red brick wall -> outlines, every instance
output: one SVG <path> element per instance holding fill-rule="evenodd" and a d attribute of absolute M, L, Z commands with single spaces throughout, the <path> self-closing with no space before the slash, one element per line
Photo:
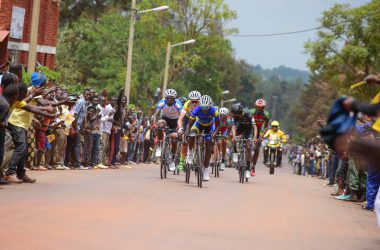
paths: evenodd
<path fill-rule="evenodd" d="M 49 0 L 41 0 L 40 18 L 39 23 L 38 45 L 44 45 L 54 47 L 56 47 L 59 22 L 59 5 L 57 1 Z M 12 6 L 20 7 L 25 9 L 25 14 L 23 36 L 21 40 L 17 39 L 9 38 L 10 41 L 29 43 L 31 23 L 33 0 L 1 0 L 0 21 L 0 30 L 10 30 L 12 10 Z M 54 68 L 55 55 L 47 54 L 47 61 L 45 58 L 45 54 L 37 53 L 37 61 L 43 65 L 45 65 L 45 61 L 47 66 Z M 27 64 L 28 52 L 20 51 L 19 54 L 20 63 Z M 0 61 L 4 61 L 1 58 Z"/>

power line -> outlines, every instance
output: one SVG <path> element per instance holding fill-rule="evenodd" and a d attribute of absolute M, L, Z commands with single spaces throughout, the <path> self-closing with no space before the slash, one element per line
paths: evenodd
<path fill-rule="evenodd" d="M 259 34 L 225 34 L 225 36 L 232 37 L 264 37 L 279 36 L 295 34 L 308 32 L 316 30 L 322 29 L 325 27 L 319 26 L 317 27 L 311 28 L 302 30 L 286 32 L 279 33 Z M 330 25 L 333 27 L 351 22 L 357 20 L 369 17 L 374 15 L 380 13 L 380 11 L 376 11 L 366 15 L 356 18 L 353 19 L 340 22 L 333 25 Z"/>

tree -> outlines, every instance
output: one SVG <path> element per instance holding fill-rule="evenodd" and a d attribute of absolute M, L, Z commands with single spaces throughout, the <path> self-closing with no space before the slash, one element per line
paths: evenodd
<path fill-rule="evenodd" d="M 219 101 L 222 90 L 221 86 L 226 75 L 221 70 L 224 58 L 234 62 L 232 49 L 229 41 L 224 38 L 223 34 L 231 31 L 224 28 L 226 23 L 235 17 L 236 13 L 230 10 L 223 0 L 196 1 L 185 0 L 179 1 L 175 0 L 169 1 L 158 0 L 154 1 L 143 0 L 138 2 L 138 9 L 148 9 L 167 4 L 171 7 L 171 11 L 139 15 L 135 27 L 132 79 L 131 99 L 135 104 L 145 107 L 150 105 L 151 96 L 157 87 L 161 87 L 163 80 L 163 72 L 165 61 L 165 50 L 168 41 L 174 43 L 192 39 L 198 40 L 194 44 L 173 49 L 170 71 L 169 86 L 177 89 L 180 94 L 185 95 L 191 90 L 196 89 L 204 93 L 211 94 L 215 101 Z M 62 27 L 60 31 L 59 44 L 57 51 L 57 68 L 64 73 L 63 77 L 67 83 L 74 84 L 91 85 L 99 90 L 105 88 L 111 93 L 116 93 L 124 86 L 129 25 L 129 19 L 121 15 L 122 8 L 112 7 L 111 1 L 98 1 L 109 4 L 99 11 L 103 14 L 89 15 L 82 11 L 81 17 Z M 74 1 L 78 3 L 82 1 Z"/>
<path fill-rule="evenodd" d="M 373 0 L 369 3 L 356 8 L 352 8 L 348 5 L 336 5 L 324 13 L 321 19 L 321 25 L 322 29 L 318 32 L 318 38 L 305 44 L 306 51 L 311 57 L 308 62 L 308 66 L 312 74 L 311 83 L 303 93 L 298 103 L 293 110 L 292 115 L 296 122 L 296 130 L 302 135 L 308 137 L 315 136 L 318 130 L 316 121 L 320 119 L 325 119 L 334 100 L 338 96 L 344 94 L 352 95 L 362 100 L 367 101 L 377 93 L 372 88 L 365 86 L 354 90 L 350 90 L 349 86 L 362 80 L 366 75 L 379 72 L 380 68 L 380 35 L 378 31 L 380 28 L 380 1 Z"/>
<path fill-rule="evenodd" d="M 329 83 L 341 93 L 347 94 L 348 93 L 362 99 L 368 99 L 372 94 L 372 90 L 368 88 L 363 88 L 359 91 L 349 92 L 349 86 L 361 80 L 368 74 L 380 71 L 380 35 L 378 31 L 380 28 L 380 1 L 376 0 L 372 0 L 370 3 L 357 8 L 350 8 L 349 5 L 343 5 L 337 4 L 329 10 L 325 12 L 321 20 L 321 25 L 322 29 L 318 32 L 318 38 L 305 44 L 306 52 L 311 55 L 308 65 L 313 75 L 318 76 L 318 79 Z"/>

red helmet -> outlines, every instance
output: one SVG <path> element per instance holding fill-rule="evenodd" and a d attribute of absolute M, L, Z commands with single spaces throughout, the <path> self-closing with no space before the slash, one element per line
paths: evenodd
<path fill-rule="evenodd" d="M 265 107 L 266 105 L 266 103 L 264 99 L 258 99 L 255 104 L 257 107 Z"/>

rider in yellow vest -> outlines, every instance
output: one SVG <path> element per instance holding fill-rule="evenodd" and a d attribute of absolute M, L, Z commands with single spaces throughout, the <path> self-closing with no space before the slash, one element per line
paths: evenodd
<path fill-rule="evenodd" d="M 271 144 L 272 147 L 277 147 L 279 151 L 277 155 L 277 163 L 276 165 L 281 167 L 282 155 L 282 150 L 281 145 L 286 142 L 286 137 L 284 132 L 278 129 L 280 125 L 278 121 L 273 121 L 271 124 L 271 129 L 267 131 L 263 137 L 263 139 L 264 139 L 268 138 L 269 140 L 267 145 L 265 146 L 264 151 L 264 164 L 267 163 L 268 159 L 269 147 L 268 148 L 269 143 L 274 142 L 272 141 L 278 142 L 275 144 Z"/>

